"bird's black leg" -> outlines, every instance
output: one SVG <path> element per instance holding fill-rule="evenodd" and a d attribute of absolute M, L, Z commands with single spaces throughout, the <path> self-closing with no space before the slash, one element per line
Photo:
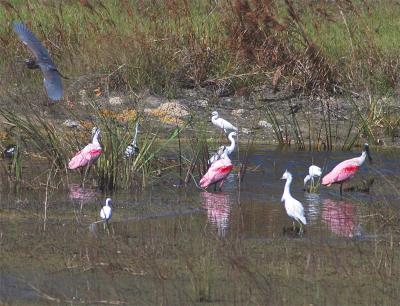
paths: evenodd
<path fill-rule="evenodd" d="M 217 183 L 214 183 L 214 192 L 218 191 L 217 190 Z"/>
<path fill-rule="evenodd" d="M 84 186 L 87 174 L 91 165 L 89 164 L 91 163 L 88 163 L 85 170 L 84 177 L 82 183 L 82 188 L 84 188 Z"/>
<path fill-rule="evenodd" d="M 343 183 L 340 183 L 340 195 L 342 198 L 342 189 Z"/>

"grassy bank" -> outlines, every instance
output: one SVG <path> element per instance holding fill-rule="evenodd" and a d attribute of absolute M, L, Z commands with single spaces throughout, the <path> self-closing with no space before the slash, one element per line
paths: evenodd
<path fill-rule="evenodd" d="M 190 1 L 184 0 L 154 1 L 70 1 L 59 4 L 55 1 L 2 1 L 0 16 L 1 63 L 3 75 L 9 76 L 4 81 L 5 87 L 12 91 L 11 84 L 17 84 L 19 90 L 34 91 L 36 87 L 26 85 L 30 79 L 17 61 L 19 57 L 26 56 L 25 47 L 20 44 L 11 28 L 11 20 L 22 20 L 45 42 L 63 73 L 71 77 L 66 94 L 70 97 L 83 88 L 95 89 L 107 82 L 109 91 L 124 91 L 147 88 L 168 95 L 174 95 L 180 87 L 230 84 L 239 95 L 260 84 L 289 86 L 295 89 L 309 92 L 334 90 L 333 85 L 339 84 L 346 88 L 370 89 L 377 93 L 394 93 L 397 85 L 399 41 L 395 38 L 400 29 L 400 23 L 395 21 L 400 14 L 400 8 L 395 1 L 350 1 L 294 3 L 287 1 L 239 0 L 232 1 Z M 41 83 L 38 77 L 35 86 Z"/>

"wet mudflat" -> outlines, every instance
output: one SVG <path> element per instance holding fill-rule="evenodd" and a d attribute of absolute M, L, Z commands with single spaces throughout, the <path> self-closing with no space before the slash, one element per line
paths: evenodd
<path fill-rule="evenodd" d="M 140 305 L 166 304 L 171 305 L 206 304 L 212 305 L 297 304 L 394 304 L 399 300 L 398 278 L 400 267 L 399 179 L 400 167 L 398 151 L 373 152 L 374 164 L 365 164 L 349 185 L 362 187 L 363 181 L 374 180 L 368 193 L 357 191 L 347 192 L 341 199 L 338 186 L 321 187 L 316 194 L 303 191 L 303 179 L 311 162 L 329 170 L 340 161 L 355 156 L 360 152 L 301 152 L 260 146 L 252 154 L 249 167 L 243 181 L 239 183 L 236 172 L 231 174 L 222 192 L 206 192 L 195 187 L 177 188 L 160 180 L 142 191 L 114 193 L 113 198 L 113 216 L 108 230 L 100 223 L 98 213 L 107 195 L 88 186 L 84 188 L 71 183 L 68 190 L 47 190 L 31 190 L 23 189 L 16 193 L 3 186 L 0 196 L 0 263 L 0 302 L 5 304 L 38 305 L 61 303 L 81 304 Z M 292 230 L 292 224 L 281 201 L 284 183 L 280 178 L 286 168 L 293 173 L 292 195 L 304 204 L 308 224 L 302 237 Z"/>

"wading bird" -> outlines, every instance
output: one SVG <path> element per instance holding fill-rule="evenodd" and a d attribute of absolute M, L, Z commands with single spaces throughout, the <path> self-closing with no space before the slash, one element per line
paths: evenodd
<path fill-rule="evenodd" d="M 98 140 L 99 135 L 100 133 L 100 129 L 95 127 L 92 130 L 93 137 L 92 142 L 87 145 L 72 158 L 69 163 L 68 166 L 69 169 L 76 169 L 80 167 L 83 167 L 88 166 L 88 167 L 95 162 L 102 153 L 102 148 Z"/>
<path fill-rule="evenodd" d="M 18 153 L 17 146 L 14 144 L 10 144 L 12 145 L 8 145 L 3 152 L 3 156 L 6 158 L 14 158 Z"/>
<path fill-rule="evenodd" d="M 200 187 L 205 188 L 206 188 L 210 185 L 216 183 L 214 184 L 220 183 L 219 185 L 219 189 L 220 191 L 224 182 L 224 181 L 232 170 L 233 166 L 231 161 L 227 154 L 223 154 L 221 159 L 218 160 L 212 163 L 206 174 L 201 178 L 200 183 Z M 216 190 L 216 186 L 215 184 L 215 188 Z"/>
<path fill-rule="evenodd" d="M 55 65 L 50 56 L 46 48 L 42 44 L 35 36 L 24 24 L 13 21 L 13 28 L 14 32 L 18 35 L 19 39 L 29 48 L 33 55 L 34 55 L 35 59 L 26 59 L 25 62 L 29 69 L 35 69 L 40 68 L 43 74 L 44 78 L 44 84 L 48 97 L 52 100 L 56 101 L 62 99 L 63 95 L 63 91 L 61 78 L 62 76 Z"/>
<path fill-rule="evenodd" d="M 372 159 L 370 155 L 369 149 L 369 145 L 366 143 L 362 152 L 361 156 L 346 160 L 340 163 L 336 166 L 334 168 L 331 172 L 324 176 L 322 180 L 322 184 L 329 187 L 333 184 L 340 184 L 340 195 L 342 195 L 342 186 L 344 182 L 354 177 L 356 173 L 359 169 L 361 165 L 365 162 L 366 156 L 372 164 Z"/>
<path fill-rule="evenodd" d="M 112 199 L 107 197 L 105 205 L 101 208 L 100 213 L 100 215 L 101 219 L 107 223 L 111 218 L 112 216 L 112 209 L 110 205 L 112 204 Z"/>
<path fill-rule="evenodd" d="M 224 119 L 219 117 L 219 115 L 217 111 L 213 111 L 212 114 L 211 120 L 214 125 L 224 130 L 225 134 L 226 133 L 233 131 L 238 131 L 238 128 L 232 125 L 231 123 Z"/>
<path fill-rule="evenodd" d="M 320 167 L 313 165 L 312 164 L 309 168 L 309 173 L 304 179 L 304 185 L 305 187 L 307 183 L 310 179 L 312 184 L 313 186 L 314 184 L 314 178 L 316 177 L 320 177 L 322 173 L 322 171 Z"/>
<path fill-rule="evenodd" d="M 285 208 L 287 213 L 289 217 L 293 219 L 293 228 L 295 231 L 295 221 L 297 221 L 300 225 L 300 233 L 304 232 L 303 231 L 303 224 L 305 225 L 307 224 L 306 219 L 304 215 L 304 209 L 301 203 L 297 200 L 293 198 L 290 192 L 290 186 L 292 181 L 292 177 L 291 173 L 286 170 L 283 175 L 281 179 L 286 180 L 285 186 L 284 188 L 284 192 L 280 201 L 285 203 Z"/>
<path fill-rule="evenodd" d="M 139 147 L 137 145 L 137 137 L 139 130 L 139 122 L 137 122 L 136 125 L 135 129 L 135 133 L 132 141 L 127 147 L 124 154 L 125 158 L 130 158 L 130 157 L 138 155 L 140 150 L 139 151 Z"/>
<path fill-rule="evenodd" d="M 231 142 L 229 146 L 221 146 L 215 154 L 208 160 L 208 164 L 210 165 L 214 162 L 222 158 L 224 154 L 228 155 L 228 156 L 232 154 L 235 149 L 235 139 L 232 137 L 237 135 L 237 133 L 235 132 L 230 132 L 228 136 L 228 138 L 230 141 Z"/>

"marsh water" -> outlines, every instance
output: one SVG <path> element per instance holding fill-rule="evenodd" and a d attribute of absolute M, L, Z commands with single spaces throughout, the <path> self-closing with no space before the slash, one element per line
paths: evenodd
<path fill-rule="evenodd" d="M 321 187 L 316 194 L 303 191 L 303 179 L 312 163 L 329 170 L 340 161 L 360 154 L 360 152 L 315 152 L 288 150 L 259 146 L 251 155 L 247 171 L 242 182 L 238 182 L 236 170 L 230 175 L 221 192 L 199 190 L 194 184 L 184 188 L 174 187 L 174 178 L 159 179 L 142 190 L 113 193 L 113 216 L 108 228 L 97 222 L 99 210 L 107 195 L 87 185 L 86 189 L 71 181 L 67 190 L 60 188 L 51 190 L 23 188 L 17 192 L 3 183 L 0 195 L 0 262 L 0 304 L 51 304 L 60 303 L 79 304 L 178 305 L 201 304 L 219 305 L 312 304 L 395 304 L 399 297 L 399 219 L 400 197 L 398 176 L 400 172 L 399 151 L 372 151 L 374 163 L 364 165 L 349 185 L 357 186 L 373 179 L 369 192 L 348 191 L 340 198 L 338 186 Z M 280 179 L 286 168 L 293 173 L 292 195 L 303 203 L 308 223 L 302 236 L 295 232 L 280 200 L 285 182 Z M 237 160 L 240 155 L 234 154 L 233 161 Z"/>

